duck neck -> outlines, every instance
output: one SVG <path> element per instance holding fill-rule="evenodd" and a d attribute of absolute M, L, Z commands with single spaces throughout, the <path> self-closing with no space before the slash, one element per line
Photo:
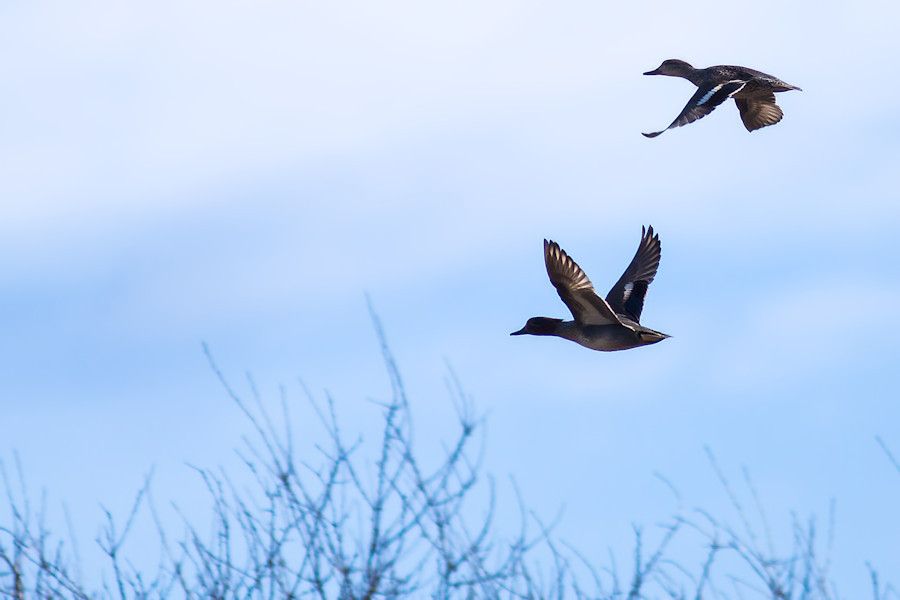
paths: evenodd
<path fill-rule="evenodd" d="M 693 66 L 687 64 L 679 66 L 669 74 L 684 78 L 688 80 L 695 85 L 699 87 L 703 79 L 703 70 L 692 67 Z"/>

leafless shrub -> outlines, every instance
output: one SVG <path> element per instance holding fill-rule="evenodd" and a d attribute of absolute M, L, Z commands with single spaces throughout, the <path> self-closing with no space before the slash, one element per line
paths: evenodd
<path fill-rule="evenodd" d="M 0 598 L 210 598 L 223 599 L 304 598 L 359 600 L 382 598 L 566 598 L 587 599 L 701 598 L 839 599 L 829 574 L 834 513 L 833 504 L 824 545 L 814 520 L 802 521 L 794 516 L 789 549 L 777 551 L 765 512 L 746 471 L 743 478 L 754 510 L 748 510 L 709 450 L 710 461 L 740 523 L 737 528 L 703 510 L 678 513 L 649 534 L 636 526 L 633 564 L 624 584 L 612 554 L 604 567 L 554 537 L 553 528 L 528 510 L 516 491 L 519 532 L 507 540 L 494 524 L 497 504 L 493 481 L 482 482 L 478 447 L 482 425 L 454 376 L 450 383 L 457 417 L 457 435 L 437 465 L 427 468 L 413 452 L 410 412 L 402 381 L 377 319 L 373 316 L 392 389 L 391 399 L 381 405 L 383 426 L 375 459 L 341 430 L 331 397 L 321 402 L 304 390 L 328 439 L 311 457 L 308 448 L 297 448 L 290 426 L 289 403 L 282 397 L 279 414 L 274 418 L 254 387 L 249 404 L 236 393 L 210 358 L 210 362 L 226 391 L 251 423 L 253 436 L 238 453 L 247 471 L 236 484 L 227 472 L 197 468 L 212 501 L 213 531 L 202 531 L 185 519 L 186 537 L 172 543 L 151 501 L 149 476 L 122 528 L 108 512 L 99 545 L 109 562 L 111 582 L 90 593 L 80 583 L 77 555 L 44 526 L 45 505 L 34 511 L 17 460 L 18 484 L 1 468 L 11 514 L 11 525 L 0 527 Z M 141 572 L 123 556 L 123 546 L 137 517 L 149 514 L 157 526 L 161 558 L 156 573 Z M 896 600 L 899 595 L 870 569 L 875 600 Z M 486 487 L 487 506 L 474 505 L 478 485 Z M 677 490 L 663 479 L 681 506 Z"/>

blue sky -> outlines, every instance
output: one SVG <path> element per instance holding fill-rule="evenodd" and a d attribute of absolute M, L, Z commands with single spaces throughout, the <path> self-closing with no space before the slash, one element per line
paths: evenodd
<path fill-rule="evenodd" d="M 587 2 L 319 3 L 158 2 L 127 5 L 99 0 L 85 3 L 13 2 L 0 6 L 0 295 L 4 333 L 0 341 L 0 458 L 20 454 L 33 490 L 46 487 L 53 507 L 66 502 L 89 546 L 104 505 L 124 515 L 146 472 L 155 467 L 155 495 L 201 512 L 206 498 L 189 464 L 226 465 L 248 426 L 216 381 L 200 348 L 204 341 L 232 381 L 250 371 L 263 393 L 275 400 L 280 384 L 301 404 L 300 378 L 317 394 L 331 393 L 348 427 L 367 431 L 389 389 L 364 297 L 369 293 L 407 384 L 421 440 L 451 438 L 453 410 L 443 384 L 449 362 L 487 421 L 486 472 L 515 478 L 527 503 L 548 518 L 566 506 L 558 534 L 601 563 L 610 545 L 625 556 L 632 522 L 653 525 L 676 508 L 653 472 L 664 473 L 692 505 L 725 512 L 728 504 L 703 453 L 707 444 L 734 477 L 746 465 L 776 526 L 792 511 L 826 518 L 830 500 L 836 499 L 835 572 L 844 595 L 861 598 L 868 585 L 864 561 L 899 582 L 900 480 L 875 442 L 876 434 L 900 453 L 896 380 L 900 275 L 896 263 L 900 171 L 897 6 L 891 3 L 756 3 L 752 9 L 722 3 L 605 5 Z M 569 317 L 543 270 L 542 238 L 556 239 L 605 292 L 626 268 L 645 224 L 653 224 L 662 241 L 662 265 L 645 301 L 643 324 L 674 336 L 655 346 L 607 355 L 549 338 L 508 337 L 531 316 Z M 695 89 L 683 79 L 641 76 L 669 57 L 700 65 L 741 64 L 773 74 L 805 90 L 777 95 L 784 121 L 748 135 L 731 103 L 698 122 L 649 141 L 639 134 L 668 126 Z M 298 430 L 315 437 L 312 421 L 299 418 Z"/>

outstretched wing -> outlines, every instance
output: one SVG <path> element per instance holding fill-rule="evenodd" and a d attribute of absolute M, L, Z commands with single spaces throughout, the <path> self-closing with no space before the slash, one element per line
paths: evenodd
<path fill-rule="evenodd" d="M 590 280 L 581 268 L 561 249 L 557 243 L 544 239 L 544 245 L 545 263 L 550 280 L 562 300 L 570 310 L 576 322 L 582 325 L 598 325 L 621 324 L 620 320 L 604 299 L 597 295 Z"/>
<path fill-rule="evenodd" d="M 678 117 L 664 130 L 651 133 L 643 133 L 644 137 L 652 138 L 657 136 L 669 129 L 682 126 L 693 122 L 707 115 L 722 103 L 734 94 L 738 92 L 746 85 L 746 81 L 740 80 L 733 80 L 714 85 L 702 85 L 690 99 Z"/>
<path fill-rule="evenodd" d="M 770 92 L 768 94 L 762 95 L 755 95 L 751 98 L 735 98 L 735 102 L 740 112 L 741 118 L 745 126 L 748 131 L 753 131 L 760 128 L 778 123 L 783 118 L 783 113 L 780 107 L 776 103 L 776 99 L 774 93 Z"/>
<path fill-rule="evenodd" d="M 661 255 L 661 246 L 657 235 L 655 235 L 651 225 L 646 230 L 642 227 L 642 236 L 640 244 L 633 259 L 621 277 L 609 292 L 606 299 L 608 304 L 615 312 L 629 316 L 634 322 L 639 322 L 645 296 L 648 286 L 653 280 L 657 272 Z"/>

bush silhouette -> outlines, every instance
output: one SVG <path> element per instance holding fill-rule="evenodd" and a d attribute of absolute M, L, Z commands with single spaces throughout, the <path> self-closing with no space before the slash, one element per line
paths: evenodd
<path fill-rule="evenodd" d="M 305 598 L 363 600 L 379 598 L 773 598 L 839 599 L 829 572 L 830 534 L 820 543 L 815 522 L 795 519 L 789 549 L 777 551 L 765 524 L 767 520 L 746 472 L 745 477 L 754 508 L 752 516 L 708 450 L 710 461 L 740 520 L 741 528 L 733 528 L 703 510 L 677 512 L 661 529 L 658 543 L 648 551 L 643 530 L 636 527 L 633 560 L 627 577 L 620 577 L 614 562 L 598 567 L 582 553 L 554 537 L 553 529 L 528 510 L 521 497 L 513 506 L 498 507 L 493 485 L 486 481 L 472 444 L 482 427 L 455 378 L 454 399 L 458 419 L 456 436 L 438 465 L 427 469 L 417 458 L 411 443 L 413 428 L 404 386 L 377 319 L 373 316 L 392 388 L 392 398 L 382 405 L 381 440 L 374 459 L 360 452 L 360 443 L 341 431 L 331 398 L 321 403 L 307 393 L 330 443 L 313 448 L 295 446 L 285 401 L 274 418 L 259 398 L 250 404 L 236 394 L 210 358 L 214 371 L 251 426 L 254 436 L 240 454 L 254 488 L 235 485 L 227 474 L 198 469 L 210 497 L 214 526 L 209 535 L 187 522 L 185 538 L 175 543 L 156 519 L 162 558 L 155 574 L 138 571 L 122 553 L 134 521 L 143 514 L 157 515 L 148 497 L 149 478 L 121 529 L 109 513 L 99 544 L 108 559 L 111 583 L 98 590 L 87 590 L 77 576 L 80 569 L 62 541 L 45 528 L 42 510 L 35 514 L 22 488 L 2 469 L 12 522 L 0 525 L 0 597 L 17 598 Z M 520 514 L 519 533 L 505 540 L 493 521 L 498 510 Z M 881 584 L 871 568 L 873 598 L 880 600 L 899 597 L 893 587 Z M 476 487 L 487 487 L 488 506 L 472 506 Z M 673 548 L 677 545 L 705 558 L 692 564 Z M 484 515 L 473 523 L 471 514 Z"/>

